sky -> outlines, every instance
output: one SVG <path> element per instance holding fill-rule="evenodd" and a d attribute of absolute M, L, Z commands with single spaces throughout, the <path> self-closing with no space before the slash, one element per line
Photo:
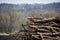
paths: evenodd
<path fill-rule="evenodd" d="M 0 3 L 5 3 L 16 4 L 23 4 L 21 3 L 25 4 L 27 3 L 30 4 L 39 3 L 43 3 L 44 4 L 56 2 L 60 2 L 60 0 L 0 0 Z"/>

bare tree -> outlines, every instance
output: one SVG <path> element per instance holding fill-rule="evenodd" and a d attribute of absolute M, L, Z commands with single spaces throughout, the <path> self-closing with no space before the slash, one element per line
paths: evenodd
<path fill-rule="evenodd" d="M 5 33 L 10 32 L 10 33 L 13 32 L 20 30 L 18 28 L 20 27 L 21 19 L 21 14 L 19 13 L 14 12 L 16 11 L 8 11 L 10 12 L 3 14 L 5 13 L 1 14 L 0 15 L 0 32 L 7 32 Z"/>

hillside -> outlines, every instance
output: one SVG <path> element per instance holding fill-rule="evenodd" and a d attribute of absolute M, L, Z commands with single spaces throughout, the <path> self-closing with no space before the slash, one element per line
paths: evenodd
<path fill-rule="evenodd" d="M 60 7 L 60 3 L 56 3 L 44 4 L 9 4 L 4 3 L 0 4 L 0 13 L 8 12 L 8 10 L 15 10 L 17 12 L 22 12 L 26 13 L 32 10 L 44 11 L 45 10 L 53 10 L 58 12 L 59 14 L 60 12 L 59 13 Z"/>

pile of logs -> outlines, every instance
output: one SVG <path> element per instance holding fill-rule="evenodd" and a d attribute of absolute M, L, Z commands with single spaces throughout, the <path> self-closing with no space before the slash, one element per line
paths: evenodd
<path fill-rule="evenodd" d="M 30 32 L 32 37 L 33 37 L 34 40 L 60 40 L 60 17 L 56 17 L 48 18 L 40 18 L 28 17 L 28 22 L 27 23 L 29 27 L 30 29 L 31 27 L 31 32 Z"/>

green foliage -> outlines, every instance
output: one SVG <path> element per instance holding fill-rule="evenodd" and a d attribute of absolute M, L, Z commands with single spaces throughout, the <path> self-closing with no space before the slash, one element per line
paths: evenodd
<path fill-rule="evenodd" d="M 36 10 L 33 10 L 29 12 L 28 16 L 31 17 L 40 17 L 41 12 L 40 12 Z"/>
<path fill-rule="evenodd" d="M 29 12 L 28 16 L 31 17 L 40 17 L 47 18 L 59 16 L 59 15 L 56 11 L 52 10 L 50 10 L 40 11 L 40 12 L 36 10 L 33 10 Z"/>
<path fill-rule="evenodd" d="M 43 12 L 45 17 L 47 18 L 52 17 L 58 16 L 58 12 L 57 14 L 56 12 L 52 10 L 53 11 L 49 10 L 47 10 Z"/>

